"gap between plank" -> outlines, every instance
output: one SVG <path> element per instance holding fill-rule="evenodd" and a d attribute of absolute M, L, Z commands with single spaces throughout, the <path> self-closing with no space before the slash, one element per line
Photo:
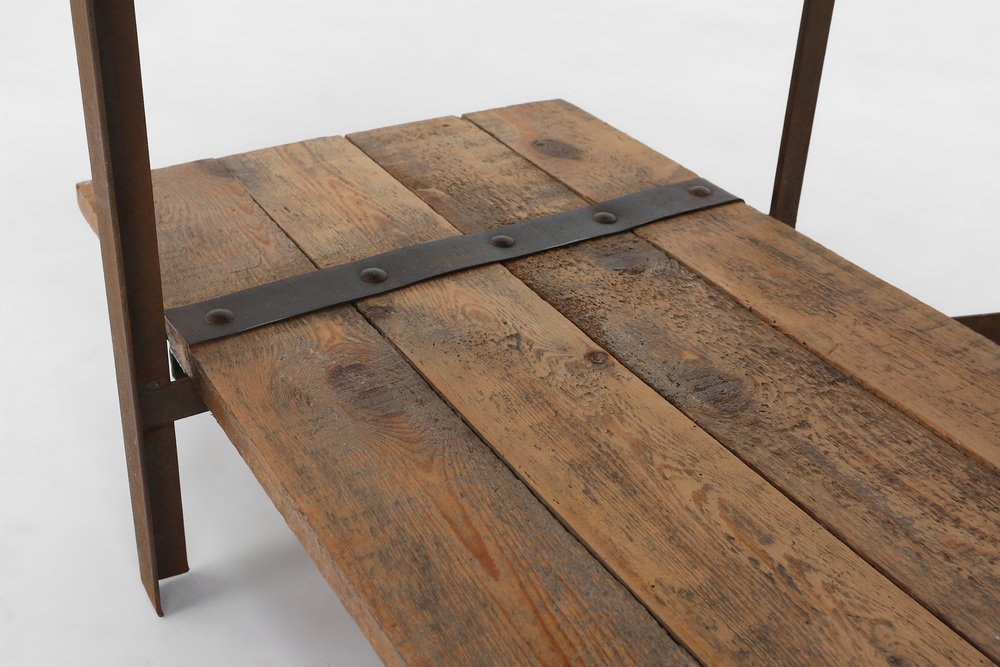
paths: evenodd
<path fill-rule="evenodd" d="M 679 660 L 687 661 L 694 659 L 676 642 L 672 641 L 669 633 L 665 633 L 660 623 L 644 608 L 634 603 L 631 591 L 618 585 L 614 578 L 610 579 L 605 575 L 605 568 L 596 560 L 592 560 L 587 550 L 559 523 L 553 523 L 549 512 L 537 500 L 533 494 L 525 496 L 520 489 L 520 480 L 516 481 L 516 476 L 509 477 L 508 467 L 495 454 L 491 449 L 484 451 L 478 437 L 471 431 L 467 431 L 464 424 L 455 431 L 462 431 L 461 444 L 465 444 L 466 453 L 474 453 L 473 457 L 480 469 L 488 473 L 495 482 L 503 486 L 490 488 L 502 488 L 508 492 L 514 492 L 518 499 L 514 506 L 519 511 L 523 511 L 525 517 L 530 520 L 532 526 L 537 525 L 540 530 L 531 529 L 526 532 L 512 529 L 510 532 L 513 537 L 533 536 L 541 540 L 540 544 L 544 547 L 539 553 L 550 557 L 554 556 L 558 559 L 560 552 L 552 552 L 550 548 L 556 544 L 561 544 L 564 550 L 569 550 L 567 563 L 576 567 L 584 566 L 587 572 L 578 582 L 590 586 L 585 590 L 603 591 L 601 599 L 612 604 L 586 605 L 578 598 L 571 598 L 572 606 L 587 619 L 603 616 L 606 622 L 608 618 L 607 612 L 617 610 L 618 620 L 627 619 L 629 623 L 641 622 L 643 628 L 634 634 L 646 637 L 646 642 L 641 644 L 647 650 L 628 650 L 629 643 L 620 644 L 611 642 L 622 655 L 638 656 L 644 654 L 660 653 L 674 655 Z M 405 357 L 392 356 L 394 353 L 393 348 L 383 343 L 384 339 L 363 320 L 357 319 L 356 328 L 370 333 L 371 341 L 375 341 L 384 346 L 381 350 L 383 355 L 389 355 L 393 361 L 388 366 L 394 365 L 406 369 L 415 381 L 420 384 L 419 391 L 433 397 L 432 402 L 435 409 L 448 416 L 448 421 L 457 425 L 463 423 L 454 421 L 450 408 L 445 407 L 447 403 L 441 402 L 433 388 L 423 382 L 406 361 Z M 303 532 L 297 533 L 307 550 L 320 549 L 311 553 L 318 553 L 321 558 L 314 558 L 324 575 L 334 576 L 333 580 L 328 576 L 327 580 L 333 582 L 339 576 L 336 572 L 342 569 L 340 565 L 325 557 L 332 545 L 329 541 L 317 543 L 318 535 L 322 528 L 311 521 L 307 525 L 301 526 Z M 259 451 L 253 440 L 248 440 L 243 443 L 248 448 L 244 451 L 260 464 L 260 470 L 253 469 L 255 473 L 259 473 L 266 479 L 276 479 L 274 475 L 281 471 L 272 468 L 274 462 L 268 462 L 268 451 Z M 259 206 L 250 200 L 248 194 L 239 182 L 234 179 L 226 172 L 227 182 L 232 183 L 239 192 L 239 199 L 246 198 L 246 208 L 244 218 L 252 218 L 256 217 L 260 220 L 266 220 L 268 230 L 277 238 L 281 238 L 282 231 L 276 231 L 273 222 L 266 214 L 255 216 L 248 214 Z M 219 379 L 218 355 L 219 351 L 206 350 L 197 356 L 199 362 L 198 367 L 203 370 L 207 368 L 214 378 Z M 538 577 L 540 584 L 545 577 L 539 577 L 541 563 L 533 561 L 529 569 L 522 571 L 516 569 L 510 570 L 518 582 L 511 582 L 512 587 Z M 175 172 L 170 179 L 186 173 L 189 179 L 191 169 L 202 173 L 203 178 L 206 174 L 211 179 L 219 176 L 211 166 L 216 165 L 217 161 L 211 161 L 211 165 L 206 164 L 196 165 L 179 165 L 180 173 Z M 187 213 L 183 194 L 186 190 L 184 182 L 180 182 L 181 187 L 173 189 L 179 196 L 174 199 L 175 203 L 180 203 L 179 210 L 170 212 L 181 214 L 168 216 L 174 218 L 171 222 L 176 226 L 178 222 L 177 218 L 184 219 Z M 289 244 L 283 252 L 295 255 L 299 260 L 293 269 L 301 273 L 309 270 L 309 262 L 301 261 L 304 257 L 299 250 Z M 234 216 L 227 210 L 221 214 L 220 229 L 232 226 Z M 506 594 L 495 595 L 496 591 L 482 589 L 486 596 L 483 600 L 496 600 L 500 603 L 500 598 L 507 599 Z M 281 483 L 272 499 L 284 502 L 286 485 Z M 565 646 L 572 648 L 581 637 L 575 632 L 573 637 L 563 637 L 560 641 L 571 642 Z M 226 257 L 246 258 L 246 245 L 234 248 L 236 254 Z M 487 504 L 484 509 L 491 521 L 496 521 L 501 515 L 489 509 L 492 505 Z M 306 519 L 294 504 L 290 508 L 292 512 L 289 516 Z M 244 426 L 251 428 L 243 422 L 233 425 L 237 434 L 244 434 Z M 256 332 L 247 332 L 246 336 L 262 338 L 265 343 L 271 335 L 264 336 Z M 531 583 L 532 589 L 538 588 L 539 592 L 548 593 L 548 583 L 539 588 L 537 584 Z M 348 310 L 341 311 L 347 320 L 358 317 Z M 176 247 L 178 238 L 168 235 L 170 247 Z M 191 200 L 197 202 L 199 196 L 206 196 L 194 189 Z M 341 318 L 321 316 L 313 320 L 336 320 Z M 199 216 L 195 209 L 193 225 L 206 216 Z M 208 201 L 208 207 L 220 205 L 218 199 Z M 632 633 L 627 631 L 617 636 L 620 638 L 632 637 Z M 219 415 L 227 419 L 232 413 L 228 409 Z M 361 600 L 349 599 L 344 602 L 362 604 Z M 375 597 L 375 602 L 385 602 L 385 598 Z M 238 389 L 230 386 L 227 390 L 239 393 Z M 362 609 L 373 608 L 366 602 Z M 214 285 L 218 281 L 218 277 L 208 283 Z M 594 644 L 592 640 L 582 642 L 586 645 Z M 572 573 L 567 576 L 571 580 L 576 579 Z M 505 591 L 514 590 L 509 586 L 502 589 Z M 207 372 L 200 372 L 202 376 L 208 378 Z M 241 225 L 237 224 L 236 232 L 242 229 Z M 557 608 L 550 610 L 558 616 Z M 219 193 L 215 192 L 211 197 L 219 197 Z M 224 193 L 224 195 L 232 196 L 234 192 Z M 541 524 L 534 523 L 539 519 L 543 520 Z M 535 543 L 525 543 L 526 548 Z M 525 578 L 521 577 L 525 574 L 532 575 Z M 324 570 L 325 567 L 332 568 L 328 571 Z M 253 259 L 253 252 L 248 258 Z M 286 265 L 283 270 L 290 270 Z M 478 524 L 484 527 L 489 527 L 484 524 Z M 212 243 L 207 247 L 215 247 Z M 508 504 L 501 503 L 505 508 Z M 616 630 L 621 633 L 621 627 Z M 501 527 L 501 534 L 505 531 Z M 441 581 L 447 577 L 440 577 Z M 214 370 L 211 364 L 215 364 Z M 594 656 L 600 656 L 595 652 Z M 232 347 L 231 343 L 226 345 Z"/>
<path fill-rule="evenodd" d="M 814 514 L 807 505 L 800 502 L 788 493 L 780 486 L 772 481 L 771 477 L 727 445 L 721 440 L 717 439 L 715 434 L 700 424 L 697 419 L 682 407 L 676 404 L 643 379 L 632 366 L 608 350 L 602 345 L 598 344 L 600 349 L 634 375 L 637 379 L 648 387 L 663 399 L 687 417 L 721 446 L 732 454 L 757 475 L 803 512 L 877 571 L 884 576 L 908 596 L 913 599 L 936 618 L 965 640 L 974 646 L 980 648 L 961 632 L 955 628 L 935 610 L 931 608 L 920 599 L 913 595 L 909 588 L 897 581 L 895 577 L 857 550 L 857 548 L 838 531 L 834 529 Z M 620 579 L 604 561 L 577 533 L 572 525 L 562 519 L 552 508 L 548 501 L 541 497 L 521 476 L 516 469 L 506 459 L 490 446 L 488 441 L 472 423 L 468 421 L 465 417 L 453 404 L 444 392 L 413 363 L 403 350 L 397 346 L 395 342 L 370 318 L 359 308 L 358 310 L 362 315 L 400 354 L 428 384 L 434 391 L 476 434 L 512 472 L 545 506 L 550 513 L 595 557 L 613 576 L 621 582 L 644 607 L 646 606 L 633 589 Z M 632 231 L 621 233 L 619 236 L 631 236 L 641 243 L 647 244 L 670 257 L 668 253 L 650 242 L 637 236 Z M 512 278 L 520 282 L 536 296 L 558 310 L 555 305 L 551 304 L 540 294 L 517 277 L 508 271 Z M 524 161 L 529 168 L 542 170 L 505 144 L 496 140 L 507 148 L 519 159 Z M 445 213 L 437 209 L 430 202 L 423 202 L 443 219 L 448 220 Z M 675 639 L 691 652 L 690 648 L 686 645 L 661 621 L 657 620 Z M 704 279 L 700 274 L 688 268 L 684 263 L 677 260 L 680 265 L 686 268 L 700 278 Z M 732 297 L 706 280 L 715 289 L 730 298 Z M 347 136 L 349 141 L 363 151 L 363 149 L 352 141 L 350 136 Z M 854 380 L 845 374 L 844 376 L 849 382 Z M 573 193 L 584 199 L 575 189 Z M 506 269 L 506 262 L 499 262 L 502 266 Z M 389 177 L 394 178 L 391 173 L 386 172 Z M 560 311 L 564 317 L 570 318 Z M 597 203 L 586 199 L 591 203 Z M 495 140 L 496 137 L 490 134 Z"/>
<path fill-rule="evenodd" d="M 467 419 L 464 415 L 438 387 L 380 327 L 359 308 L 358 310 L 368 323 L 381 335 L 427 384 L 444 404 L 468 427 L 492 454 L 532 496 L 536 498 L 548 514 L 573 537 L 582 548 L 644 609 L 657 625 L 663 629 L 678 646 L 682 647 L 693 660 L 703 667 L 709 667 L 707 663 L 699 656 L 691 646 L 654 613 L 630 585 L 621 578 L 609 565 L 577 532 L 571 524 L 554 511 L 549 501 L 544 498 L 523 477 L 511 463 L 489 444 L 489 442 L 477 427 Z"/>
<path fill-rule="evenodd" d="M 684 415 L 727 451 L 818 525 L 840 542 L 903 593 L 963 640 L 980 651 L 985 651 L 979 645 L 958 629 L 939 610 L 915 595 L 911 586 L 905 585 L 889 571 L 861 551 L 863 544 L 856 546 L 856 540 L 850 540 L 839 530 L 833 528 L 828 522 L 823 520 L 805 504 L 794 497 L 762 470 L 716 436 L 715 432 L 703 426 L 695 416 L 671 400 L 646 381 L 636 369 L 597 341 L 592 334 L 587 332 L 571 315 L 566 314 L 523 280 L 506 269 L 507 262 L 501 262 L 508 274 L 514 279 L 520 282 L 541 300 L 550 305 L 582 331 L 601 349 L 641 382 Z M 563 186 L 581 200 L 581 206 L 599 202 L 587 197 L 540 166 L 534 163 L 490 132 L 470 119 L 462 117 L 495 141 L 516 160 L 522 162 L 528 169 L 538 171 Z M 615 235 L 621 237 L 630 237 L 675 261 L 718 293 L 744 310 L 754 310 L 743 305 L 732 295 L 672 255 L 660 246 L 636 233 L 630 231 Z M 578 534 L 570 523 L 561 519 L 559 513 L 525 481 L 525 485 L 532 491 L 566 529 L 574 535 L 594 557 L 642 603 L 640 596 L 620 578 L 590 546 Z M 864 390 L 869 389 L 846 371 L 838 368 L 810 349 L 800 341 L 777 328 L 773 323 L 763 319 L 757 312 L 753 314 L 764 322 L 797 345 L 804 348 L 821 363 L 837 369 L 841 374 L 845 381 Z M 436 392 L 470 427 L 489 446 L 489 441 L 449 400 L 444 389 L 440 389 L 411 362 L 413 366 Z M 447 211 L 443 211 L 432 202 L 421 198 L 422 202 L 461 233 L 449 219 Z M 367 155 L 392 178 L 400 182 L 359 144 L 348 135 L 349 141 Z M 409 357 L 381 330 L 375 322 L 366 316 L 367 320 L 381 332 L 400 352 L 409 362 Z M 912 419 L 907 413 L 891 403 L 882 399 L 889 409 L 897 411 L 905 418 Z M 515 468 L 498 452 L 494 450 L 497 455 L 519 479 L 523 479 Z M 920 427 L 938 435 L 936 431 L 918 420 L 912 420 Z M 665 624 L 664 626 L 678 642 L 682 643 Z M 585 240 L 582 245 L 590 242 Z"/>
<path fill-rule="evenodd" d="M 643 230 L 637 230 L 635 236 L 649 243 L 731 300 L 780 333 L 804 348 L 810 353 L 855 382 L 871 394 L 918 424 L 929 430 L 957 450 L 986 465 L 996 474 L 1000 475 L 1000 463 L 962 443 L 957 433 L 953 434 L 942 425 L 935 425 L 930 417 L 926 417 L 905 402 L 896 398 L 846 365 L 830 357 L 830 353 L 837 345 L 830 350 L 824 351 L 809 343 L 805 337 L 797 335 L 778 319 L 767 317 L 750 302 L 744 303 L 738 296 L 675 255 L 659 241 Z M 477 115 L 501 110 L 495 109 L 463 114 L 462 118 L 471 123 L 511 151 L 588 203 L 598 202 L 568 180 L 549 170 L 544 165 L 529 159 L 526 155 L 476 119 Z M 625 136 L 622 132 L 601 121 L 614 135 Z M 705 211 L 706 216 L 714 217 L 718 211 Z M 551 100 L 546 103 L 564 103 L 560 100 Z M 678 164 L 680 171 L 691 173 Z M 793 234 L 801 234 L 793 230 L 786 230 Z M 669 160 L 657 153 L 664 161 Z"/>
<path fill-rule="evenodd" d="M 627 583 L 623 581 L 574 529 L 571 525 L 554 512 L 550 504 L 535 491 L 509 462 L 492 447 L 482 434 L 456 407 L 404 352 L 360 307 L 363 300 L 342 305 L 348 305 L 359 314 L 419 377 L 462 423 L 466 425 L 492 457 L 496 459 L 531 496 L 537 499 L 547 514 L 573 538 L 594 560 L 646 613 L 689 657 L 703 667 L 708 667 L 702 658 L 678 635 L 657 616 Z M 243 189 L 256 206 L 295 246 L 318 271 L 323 268 L 269 212 L 248 188 Z M 372 160 L 374 165 L 389 178 L 405 187 L 378 163 Z M 236 182 L 240 182 L 239 177 L 229 169 L 224 160 L 219 160 L 221 164 Z M 378 620 L 366 608 L 365 612 L 378 626 L 380 631 L 384 632 Z M 447 279 L 447 275 L 432 280 Z M 344 584 L 351 585 L 345 576 Z"/>

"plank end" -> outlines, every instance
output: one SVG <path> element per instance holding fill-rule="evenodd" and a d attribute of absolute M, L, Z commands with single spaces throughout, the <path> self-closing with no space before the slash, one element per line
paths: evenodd
<path fill-rule="evenodd" d="M 96 201 L 92 181 L 85 181 L 77 184 L 76 189 L 78 205 L 86 221 L 96 235 L 98 233 L 98 227 Z"/>

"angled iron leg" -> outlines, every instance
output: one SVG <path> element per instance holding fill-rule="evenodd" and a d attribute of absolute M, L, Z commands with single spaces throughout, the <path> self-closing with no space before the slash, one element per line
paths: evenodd
<path fill-rule="evenodd" d="M 771 204 L 770 215 L 794 228 L 795 226 L 817 101 L 835 0 L 805 0 L 795 56 Z"/>
<path fill-rule="evenodd" d="M 158 614 L 162 614 L 158 580 L 188 571 L 180 493 L 174 424 L 144 428 L 140 404 L 141 394 L 169 384 L 162 292 L 133 2 L 124 0 L 71 0 L 71 5 L 81 81 L 115 360 L 141 580 Z"/>
<path fill-rule="evenodd" d="M 1000 345 L 1000 312 L 997 313 L 991 313 L 954 317 L 955 320 Z"/>
<path fill-rule="evenodd" d="M 786 109 L 786 113 L 772 197 L 770 215 L 794 228 L 796 222 L 810 141 L 834 6 L 834 0 L 805 0 L 804 4 Z M 1000 312 L 953 318 L 957 321 L 1000 345 Z"/>

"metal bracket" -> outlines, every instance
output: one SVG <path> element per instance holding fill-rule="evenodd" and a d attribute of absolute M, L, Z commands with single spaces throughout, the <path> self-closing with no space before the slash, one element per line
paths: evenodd
<path fill-rule="evenodd" d="M 208 411 L 192 379 L 185 376 L 163 385 L 140 389 L 140 407 L 142 426 L 145 430 L 167 425 L 179 420 Z"/>
<path fill-rule="evenodd" d="M 166 311 L 166 317 L 177 332 L 190 344 L 218 339 L 316 311 L 384 293 L 457 271 L 487 264 L 505 261 L 587 240 L 620 233 L 660 220 L 741 200 L 704 179 L 696 179 L 677 184 L 650 189 L 575 210 L 516 223 L 477 233 L 450 237 L 406 247 L 356 261 L 301 275 Z"/>

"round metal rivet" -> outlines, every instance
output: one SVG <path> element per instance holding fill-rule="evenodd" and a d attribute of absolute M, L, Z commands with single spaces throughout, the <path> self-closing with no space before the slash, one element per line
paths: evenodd
<path fill-rule="evenodd" d="M 222 308 L 217 308 L 209 311 L 205 314 L 204 318 L 207 323 L 214 326 L 219 326 L 231 323 L 234 319 L 234 315 L 232 311 Z"/>
<path fill-rule="evenodd" d="M 701 185 L 697 185 L 689 188 L 688 192 L 693 195 L 699 197 L 706 197 L 712 194 L 712 190 L 707 187 Z"/>
<path fill-rule="evenodd" d="M 494 246 L 502 248 L 508 248 L 515 245 L 515 240 L 510 236 L 500 234 L 502 235 L 496 235 L 490 238 L 489 242 Z"/>
<path fill-rule="evenodd" d="M 603 211 L 593 214 L 592 219 L 596 222 L 603 224 L 612 224 L 617 222 L 617 217 L 612 213 Z"/>
<path fill-rule="evenodd" d="M 362 270 L 360 274 L 361 280 L 368 283 L 379 283 L 383 282 L 387 279 L 388 275 L 385 270 L 377 267 L 369 267 Z"/>

